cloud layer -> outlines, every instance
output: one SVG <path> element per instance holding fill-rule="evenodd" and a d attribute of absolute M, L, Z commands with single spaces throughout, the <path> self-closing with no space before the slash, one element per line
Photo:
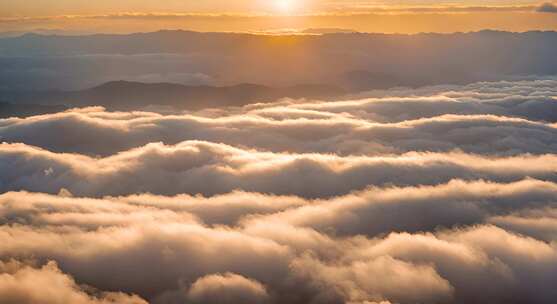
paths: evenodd
<path fill-rule="evenodd" d="M 41 116 L 0 119 L 0 233 L 0 297 L 8 303 L 152 303 L 156 304 L 199 303 L 313 303 L 402 303 L 550 303 L 557 295 L 553 283 L 557 278 L 557 136 L 554 80 L 530 80 L 370 92 L 344 101 L 282 100 L 237 108 L 211 109 L 198 112 L 113 112 L 94 107 Z"/>
<path fill-rule="evenodd" d="M 3 225 L 0 231 L 0 238 L 3 244 L 0 254 L 2 258 L 34 259 L 38 262 L 55 260 L 63 271 L 69 273 L 82 283 L 104 290 L 118 290 L 130 294 L 134 293 L 155 302 L 172 303 L 179 301 L 217 301 L 222 296 L 262 303 L 269 301 L 299 303 L 323 303 L 353 301 L 391 301 L 396 303 L 465 301 L 503 303 L 510 298 L 521 298 L 532 303 L 543 303 L 555 295 L 549 284 L 556 277 L 557 250 L 552 243 L 536 239 L 538 231 L 529 232 L 501 222 L 504 217 L 524 218 L 521 211 L 550 213 L 557 191 L 557 184 L 529 180 L 510 184 L 499 184 L 454 182 L 440 186 L 378 189 L 325 201 L 309 201 L 286 197 L 267 197 L 260 194 L 236 193 L 214 198 L 134 196 L 118 198 L 86 199 L 20 192 L 6 193 L 0 199 Z M 283 205 L 271 210 L 259 207 L 258 203 L 267 200 L 269 204 L 284 201 Z M 219 213 L 236 214 L 239 220 L 219 219 Z M 487 283 L 492 287 L 490 293 L 480 292 Z M 533 229 L 537 219 L 530 217 Z M 205 205 L 223 207 L 203 209 Z"/>
<path fill-rule="evenodd" d="M 416 90 L 374 91 L 364 94 L 372 97 L 355 96 L 355 100 L 331 102 L 285 100 L 273 103 L 251 105 L 234 109 L 210 110 L 194 113 L 112 112 L 97 107 L 70 110 L 65 112 L 22 119 L 13 118 L 0 121 L 0 141 L 25 143 L 57 152 L 74 152 L 90 155 L 109 155 L 159 141 L 169 144 L 176 144 L 186 140 L 201 140 L 275 152 L 355 154 L 377 155 L 389 153 L 397 154 L 414 151 L 443 152 L 457 150 L 479 154 L 511 155 L 524 153 L 545 154 L 555 152 L 557 145 L 557 123 L 556 81 L 551 79 L 510 82 L 480 83 L 462 87 L 455 86 L 433 87 Z"/>
<path fill-rule="evenodd" d="M 161 143 L 154 143 L 104 158 L 94 158 L 77 154 L 54 153 L 23 144 L 0 144 L 1 169 L 4 173 L 0 178 L 0 190 L 25 190 L 51 193 L 56 194 L 63 188 L 75 195 L 84 196 L 122 195 L 147 192 L 155 194 L 174 195 L 181 193 L 211 195 L 222 194 L 236 190 L 241 190 L 282 195 L 294 194 L 299 196 L 312 198 L 337 196 L 372 186 L 397 185 L 433 185 L 457 178 L 470 180 L 479 179 L 510 182 L 530 177 L 557 182 L 557 156 L 551 154 L 502 157 L 481 156 L 459 152 L 447 153 L 407 153 L 399 155 L 373 156 L 351 156 L 341 157 L 329 154 L 287 154 L 238 149 L 227 145 L 193 141 L 187 141 L 174 146 L 168 146 Z"/>

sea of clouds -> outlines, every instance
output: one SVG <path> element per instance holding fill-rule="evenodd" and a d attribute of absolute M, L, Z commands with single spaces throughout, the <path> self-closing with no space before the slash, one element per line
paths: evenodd
<path fill-rule="evenodd" d="M 535 79 L 451 86 L 375 91 L 332 102 L 287 99 L 235 108 L 209 109 L 197 112 L 111 112 L 96 106 L 53 114 L 0 120 L 0 247 L 0 298 L 2 303 L 88 303 L 223 304 L 277 303 L 308 304 L 349 303 L 353 304 L 422 303 L 551 303 L 557 296 L 557 144 L 557 79 Z"/>

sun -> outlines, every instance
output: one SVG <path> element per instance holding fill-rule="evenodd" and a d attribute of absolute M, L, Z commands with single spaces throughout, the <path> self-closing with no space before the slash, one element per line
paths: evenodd
<path fill-rule="evenodd" d="M 275 5 L 277 10 L 283 13 L 291 12 L 294 8 L 295 4 L 295 0 L 275 0 Z"/>

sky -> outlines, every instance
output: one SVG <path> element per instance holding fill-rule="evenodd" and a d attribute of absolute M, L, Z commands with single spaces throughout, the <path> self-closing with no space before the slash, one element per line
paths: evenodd
<path fill-rule="evenodd" d="M 173 0 L 162 1 L 146 0 L 96 1 L 74 0 L 35 0 L 27 1 L 5 0 L 0 2 L 0 32 L 18 31 L 49 30 L 75 32 L 123 32 L 150 31 L 164 29 L 187 29 L 199 31 L 256 32 L 281 32 L 312 28 L 339 28 L 367 32 L 403 33 L 475 31 L 485 29 L 516 31 L 541 30 L 557 30 L 557 5 L 553 3 L 528 0 L 522 1 L 491 0 L 485 1 L 380 1 L 348 0 L 243 0 L 222 1 L 214 0 L 187 1 Z"/>

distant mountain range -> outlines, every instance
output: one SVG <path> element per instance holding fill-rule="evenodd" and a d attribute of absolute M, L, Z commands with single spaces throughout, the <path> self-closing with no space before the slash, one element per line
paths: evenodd
<path fill-rule="evenodd" d="M 28 104 L 16 104 L 10 103 L 0 102 L 0 118 L 19 117 L 25 117 L 44 114 L 55 113 L 66 110 L 68 107 L 61 105 L 50 105 Z"/>
<path fill-rule="evenodd" d="M 276 88 L 252 84 L 244 84 L 223 87 L 205 86 L 190 86 L 168 83 L 144 83 L 124 81 L 112 81 L 90 89 L 75 91 L 38 91 L 34 92 L 22 91 L 3 92 L 0 96 L 0 101 L 9 102 L 13 104 L 28 104 L 61 105 L 69 107 L 78 107 L 96 105 L 103 106 L 112 110 L 124 110 L 139 109 L 151 106 L 165 106 L 185 110 L 196 110 L 213 107 L 240 106 L 256 102 L 273 101 L 280 98 L 315 98 L 324 99 L 339 96 L 345 94 L 344 90 L 337 87 L 322 85 L 301 85 Z"/>
<path fill-rule="evenodd" d="M 160 31 L 159 32 L 116 35 L 94 35 L 72 36 L 27 34 L 22 36 L 0 39 L 0 90 L 34 91 L 39 90 L 78 90 L 114 80 L 122 80 L 153 83 L 168 82 L 188 85 L 231 86 L 242 83 L 257 83 L 272 87 L 287 87 L 308 83 L 323 84 L 342 87 L 352 92 L 356 91 L 397 86 L 418 86 L 442 84 L 455 84 L 504 79 L 534 75 L 557 75 L 557 32 L 533 32 L 519 33 L 488 31 L 469 33 L 404 35 L 353 33 L 326 33 L 322 35 L 261 35 L 230 33 L 204 33 L 184 31 Z"/>

